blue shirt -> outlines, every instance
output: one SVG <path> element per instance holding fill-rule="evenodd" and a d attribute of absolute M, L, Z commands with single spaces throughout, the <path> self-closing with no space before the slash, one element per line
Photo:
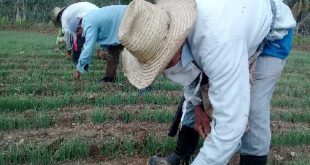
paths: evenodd
<path fill-rule="evenodd" d="M 267 40 L 264 46 L 264 48 L 262 54 L 263 55 L 267 56 L 271 56 L 283 59 L 287 58 L 292 47 L 293 35 L 293 29 L 289 29 L 291 30 L 288 30 L 288 34 L 283 37 L 283 38 L 279 40 L 271 41 Z"/>
<path fill-rule="evenodd" d="M 83 17 L 82 25 L 83 29 L 83 34 L 85 37 L 85 41 L 77 66 L 77 70 L 82 73 L 85 71 L 87 71 L 97 42 L 103 47 L 107 47 L 106 48 L 110 46 L 119 45 L 120 43 L 118 36 L 119 27 L 127 6 L 125 5 L 111 5 L 113 6 L 108 6 L 100 8 L 100 9 L 89 12 L 86 16 Z"/>

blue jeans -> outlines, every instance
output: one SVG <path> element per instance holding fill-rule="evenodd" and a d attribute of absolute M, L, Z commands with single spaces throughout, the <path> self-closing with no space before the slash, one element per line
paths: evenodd
<path fill-rule="evenodd" d="M 261 156 L 268 155 L 270 144 L 271 139 L 270 120 L 270 104 L 273 92 L 275 88 L 276 82 L 279 78 L 286 62 L 286 59 L 282 59 L 270 56 L 259 56 L 257 59 L 256 71 L 255 76 L 255 81 L 253 86 L 251 90 L 251 95 L 249 116 L 248 121 L 248 127 L 243 136 L 241 142 L 240 154 L 245 155 L 250 155 Z"/>

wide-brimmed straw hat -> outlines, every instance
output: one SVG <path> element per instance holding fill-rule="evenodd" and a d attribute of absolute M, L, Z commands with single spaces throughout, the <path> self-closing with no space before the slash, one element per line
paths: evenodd
<path fill-rule="evenodd" d="M 125 48 L 122 57 L 124 72 L 131 84 L 140 89 L 149 86 L 168 64 L 176 53 L 181 47 L 192 27 L 196 18 L 197 12 L 195 0 L 161 0 L 156 4 L 152 4 L 143 0 L 133 0 L 128 6 L 121 23 L 119 31 L 119 38 L 121 43 Z"/>
<path fill-rule="evenodd" d="M 66 8 L 66 7 L 61 8 L 59 7 L 55 7 L 52 11 L 52 20 L 55 26 L 61 26 L 61 16 L 63 12 Z"/>

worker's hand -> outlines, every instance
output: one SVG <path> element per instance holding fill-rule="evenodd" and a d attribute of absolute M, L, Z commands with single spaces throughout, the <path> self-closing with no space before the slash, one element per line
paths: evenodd
<path fill-rule="evenodd" d="M 204 139 L 211 131 L 211 129 L 210 124 L 211 120 L 208 116 L 207 114 L 203 109 L 202 105 L 197 105 L 199 106 L 196 106 L 194 111 L 195 115 L 195 123 L 194 127 L 195 131 L 199 133 L 200 136 Z"/>
<path fill-rule="evenodd" d="M 71 52 L 72 51 L 68 50 L 66 52 L 66 59 L 69 60 L 71 59 Z"/>
<path fill-rule="evenodd" d="M 73 78 L 77 80 L 81 79 L 80 78 L 80 72 L 79 71 L 75 71 L 73 75 Z"/>

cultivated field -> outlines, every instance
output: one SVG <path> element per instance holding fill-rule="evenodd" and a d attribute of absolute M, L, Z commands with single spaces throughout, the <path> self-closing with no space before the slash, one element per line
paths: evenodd
<path fill-rule="evenodd" d="M 92 63 L 90 72 L 83 74 L 80 81 L 72 80 L 72 74 L 75 69 L 72 61 L 66 61 L 64 53 L 55 50 L 55 35 L 29 32 L 0 31 L 0 62 L 1 66 L 0 73 L 0 164 L 97 164 L 145 164 L 148 157 L 155 154 L 166 154 L 174 150 L 176 139 L 167 137 L 167 132 L 181 95 L 181 88 L 162 77 L 158 78 L 153 85 L 153 91 L 142 95 L 132 86 L 128 82 L 119 68 L 117 84 L 101 83 L 96 82 L 105 75 L 103 61 L 94 57 Z M 273 134 L 270 164 L 310 164 L 310 52 L 294 50 L 290 56 L 284 72 L 275 92 L 272 103 L 272 128 Z"/>

